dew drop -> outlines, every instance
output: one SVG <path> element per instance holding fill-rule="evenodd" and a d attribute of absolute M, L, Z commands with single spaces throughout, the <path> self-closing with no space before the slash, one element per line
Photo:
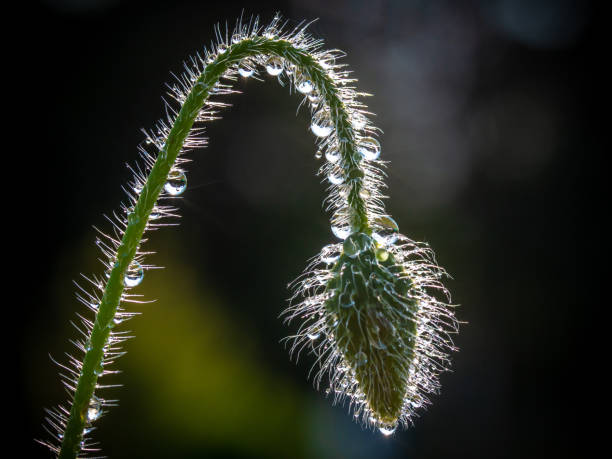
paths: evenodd
<path fill-rule="evenodd" d="M 332 233 L 338 238 L 343 240 L 347 238 L 352 232 L 351 226 L 347 225 L 340 226 L 332 225 L 331 228 Z"/>
<path fill-rule="evenodd" d="M 341 171 L 339 170 L 333 170 L 335 171 L 331 171 L 328 175 L 328 179 L 331 184 L 335 185 L 339 185 L 343 183 L 344 183 L 344 178 Z"/>
<path fill-rule="evenodd" d="M 272 57 L 267 61 L 266 66 L 266 72 L 272 76 L 276 76 L 280 75 L 283 71 L 283 65 L 282 61 L 278 58 L 276 57 Z"/>
<path fill-rule="evenodd" d="M 393 434 L 396 430 L 397 429 L 397 425 L 391 425 L 387 426 L 383 426 L 379 427 L 379 431 L 385 436 L 389 436 Z"/>
<path fill-rule="evenodd" d="M 356 367 L 360 367 L 365 365 L 368 361 L 367 355 L 362 351 L 360 351 L 355 354 L 355 363 Z"/>
<path fill-rule="evenodd" d="M 357 112 L 353 114 L 352 119 L 352 124 L 354 129 L 360 130 L 364 128 L 367 122 L 367 121 L 366 117 L 362 114 L 358 112 Z"/>
<path fill-rule="evenodd" d="M 232 43 L 235 44 L 239 43 L 242 39 L 242 36 L 239 34 L 234 34 L 232 37 Z"/>
<path fill-rule="evenodd" d="M 375 160 L 379 157 L 381 152 L 381 148 L 380 144 L 376 138 L 368 137 L 363 139 L 358 143 L 357 147 L 357 151 L 361 154 L 364 159 L 369 160 Z"/>
<path fill-rule="evenodd" d="M 134 287 L 140 284 L 144 277 L 144 271 L 140 263 L 136 262 L 132 262 L 127 271 L 125 275 L 124 282 L 126 287 Z"/>
<path fill-rule="evenodd" d="M 361 188 L 361 189 L 359 192 L 359 194 L 360 198 L 366 200 L 370 198 L 371 194 L 369 190 L 365 188 Z"/>
<path fill-rule="evenodd" d="M 164 186 L 164 190 L 171 196 L 176 196 L 180 195 L 185 191 L 187 184 L 187 180 L 185 174 L 181 171 L 173 169 L 169 172 L 167 181 Z"/>
<path fill-rule="evenodd" d="M 313 341 L 319 338 L 320 337 L 320 333 L 316 332 L 312 333 L 307 334 L 307 337 L 311 340 Z"/>
<path fill-rule="evenodd" d="M 149 220 L 157 220 L 161 218 L 163 216 L 161 212 L 155 209 L 153 209 L 149 215 Z"/>
<path fill-rule="evenodd" d="M 295 73 L 296 69 L 296 68 L 295 64 L 291 63 L 290 62 L 288 66 L 286 66 L 285 71 L 286 75 L 292 75 Z"/>
<path fill-rule="evenodd" d="M 224 54 L 227 50 L 228 49 L 227 45 L 223 44 L 219 44 L 217 48 L 218 55 L 219 54 Z"/>
<path fill-rule="evenodd" d="M 274 39 L 278 36 L 278 32 L 275 27 L 268 27 L 263 34 L 264 37 L 270 39 L 270 40 Z"/>
<path fill-rule="evenodd" d="M 333 129 L 329 122 L 322 120 L 317 121 L 313 120 L 311 127 L 312 132 L 318 137 L 324 138 L 330 135 Z"/>
<path fill-rule="evenodd" d="M 328 265 L 335 263 L 339 258 L 339 255 L 322 255 L 321 260 L 324 263 Z"/>
<path fill-rule="evenodd" d="M 387 216 L 383 216 L 376 219 L 375 224 L 375 231 L 371 234 L 377 242 L 382 245 L 390 245 L 396 242 L 399 232 L 399 227 L 397 223 L 391 217 Z"/>
<path fill-rule="evenodd" d="M 321 97 L 316 90 L 314 90 L 308 95 L 308 99 L 310 103 L 314 106 L 318 105 L 321 101 Z"/>
<path fill-rule="evenodd" d="M 304 79 L 298 83 L 296 87 L 299 92 L 303 94 L 308 94 L 312 92 L 314 88 L 314 84 L 309 80 L 308 79 Z"/>
<path fill-rule="evenodd" d="M 242 77 L 246 78 L 250 77 L 254 74 L 254 70 L 252 68 L 244 67 L 246 66 L 241 66 L 238 68 L 238 72 Z"/>
<path fill-rule="evenodd" d="M 94 394 L 91 399 L 88 407 L 86 417 L 87 415 L 87 421 L 92 422 L 97 420 L 101 416 L 102 412 L 102 404 L 100 400 Z"/>
<path fill-rule="evenodd" d="M 113 319 L 113 323 L 116 325 L 118 325 L 125 321 L 127 319 L 115 316 Z"/>
<path fill-rule="evenodd" d="M 318 151 L 315 154 L 315 159 L 321 159 L 322 155 L 322 152 L 320 150 L 316 150 Z"/>
<path fill-rule="evenodd" d="M 337 163 L 340 158 L 340 154 L 338 151 L 334 150 L 328 150 L 325 155 L 326 159 L 331 163 Z"/>

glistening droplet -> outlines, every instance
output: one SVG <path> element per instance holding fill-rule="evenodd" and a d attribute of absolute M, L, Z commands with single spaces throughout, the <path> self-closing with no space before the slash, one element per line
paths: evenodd
<path fill-rule="evenodd" d="M 379 157 L 381 152 L 381 148 L 380 143 L 376 139 L 371 137 L 367 137 L 358 142 L 357 149 L 358 151 L 364 159 L 369 160 L 375 160 Z"/>
<path fill-rule="evenodd" d="M 324 138 L 330 135 L 332 131 L 332 129 L 331 125 L 323 123 L 318 123 L 314 121 L 313 121 L 311 125 L 311 129 L 314 134 L 318 137 Z"/>
<path fill-rule="evenodd" d="M 344 177 L 341 170 L 333 170 L 328 174 L 328 178 L 329 182 L 335 185 L 339 185 L 343 183 L 344 181 Z"/>
<path fill-rule="evenodd" d="M 332 233 L 337 237 L 343 240 L 347 238 L 352 232 L 351 227 L 348 225 L 332 225 L 331 228 Z"/>
<path fill-rule="evenodd" d="M 303 79 L 297 83 L 296 87 L 299 92 L 303 94 L 308 94 L 312 92 L 314 88 L 314 84 L 309 80 L 307 79 Z"/>
<path fill-rule="evenodd" d="M 352 117 L 352 124 L 354 129 L 360 130 L 364 128 L 367 122 L 367 120 L 365 116 L 359 112 L 355 112 Z"/>
<path fill-rule="evenodd" d="M 387 426 L 383 426 L 379 427 L 379 431 L 385 436 L 389 436 L 393 434 L 396 430 L 397 429 L 397 425 L 391 425 Z"/>
<path fill-rule="evenodd" d="M 129 267 L 125 275 L 124 282 L 126 287 L 134 287 L 140 284 L 144 277 L 144 271 L 142 267 L 139 263 L 134 261 Z"/>
<path fill-rule="evenodd" d="M 312 132 L 318 137 L 324 138 L 330 135 L 333 129 L 333 126 L 330 118 L 329 113 L 324 110 L 321 110 L 313 116 L 311 127 Z"/>
<path fill-rule="evenodd" d="M 313 341 L 319 338 L 320 336 L 320 334 L 317 330 L 317 332 L 312 332 L 307 334 L 307 337 L 311 340 Z"/>
<path fill-rule="evenodd" d="M 167 180 L 164 186 L 164 190 L 171 196 L 176 196 L 180 195 L 185 191 L 187 184 L 187 180 L 185 174 L 181 171 L 172 169 L 169 173 Z"/>
<path fill-rule="evenodd" d="M 92 422 L 97 420 L 101 416 L 102 412 L 102 404 L 100 400 L 94 395 L 93 395 L 91 399 L 88 407 L 86 416 L 88 422 Z"/>
<path fill-rule="evenodd" d="M 328 150 L 325 155 L 326 159 L 331 163 L 336 163 L 340 158 L 340 153 L 336 150 Z"/>
<path fill-rule="evenodd" d="M 254 70 L 245 66 L 241 66 L 238 68 L 238 72 L 242 77 L 247 78 L 253 75 L 254 74 Z"/>
<path fill-rule="evenodd" d="M 318 105 L 321 101 L 321 97 L 316 90 L 314 90 L 309 94 L 308 95 L 308 99 L 310 103 L 314 106 Z"/>
<path fill-rule="evenodd" d="M 267 61 L 266 66 L 266 72 L 272 76 L 276 76 L 280 75 L 283 71 L 283 65 L 282 61 L 278 58 L 276 57 L 272 57 Z"/>
<path fill-rule="evenodd" d="M 397 223 L 389 216 L 381 216 L 375 220 L 374 231 L 372 235 L 377 242 L 382 245 L 389 245 L 393 244 L 397 240 L 399 232 L 399 227 Z"/>

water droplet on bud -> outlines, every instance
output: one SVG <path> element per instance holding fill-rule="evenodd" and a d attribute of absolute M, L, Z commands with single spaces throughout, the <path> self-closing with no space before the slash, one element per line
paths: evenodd
<path fill-rule="evenodd" d="M 385 436 L 389 436 L 393 434 L 396 430 L 397 429 L 397 425 L 392 425 L 388 426 L 383 426 L 379 427 L 379 431 Z"/>
<path fill-rule="evenodd" d="M 338 238 L 343 240 L 347 238 L 352 232 L 352 228 L 348 225 L 340 226 L 333 225 L 331 228 L 332 233 Z"/>
<path fill-rule="evenodd" d="M 342 174 L 342 171 L 338 170 L 334 170 L 329 173 L 328 178 L 329 182 L 335 185 L 339 185 L 343 183 L 344 182 L 344 178 Z"/>
<path fill-rule="evenodd" d="M 312 333 L 307 334 L 307 337 L 311 340 L 313 341 L 319 338 L 320 337 L 320 333 L 316 332 Z"/>
<path fill-rule="evenodd" d="M 374 223 L 374 231 L 372 235 L 377 242 L 382 245 L 391 245 L 397 240 L 399 232 L 399 227 L 397 223 L 391 217 L 387 216 L 383 216 L 376 219 Z"/>
<path fill-rule="evenodd" d="M 245 66 L 241 66 L 238 68 L 238 72 L 242 77 L 246 78 L 250 77 L 254 74 L 254 70 Z"/>
<path fill-rule="evenodd" d="M 309 80 L 307 79 L 303 79 L 297 83 L 296 88 L 299 92 L 306 95 L 312 92 L 314 88 L 314 84 Z"/>
<path fill-rule="evenodd" d="M 381 152 L 381 148 L 380 144 L 376 138 L 368 137 L 363 139 L 359 142 L 357 146 L 357 150 L 365 160 L 375 160 L 379 157 Z"/>
<path fill-rule="evenodd" d="M 276 76 L 280 75 L 283 71 L 283 64 L 281 60 L 277 57 L 272 57 L 267 61 L 266 66 L 266 72 L 272 76 Z"/>
<path fill-rule="evenodd" d="M 326 159 L 331 163 L 336 163 L 340 158 L 340 154 L 338 151 L 334 150 L 328 150 L 325 155 Z"/>
<path fill-rule="evenodd" d="M 332 127 L 331 125 L 324 122 L 319 122 L 313 121 L 311 125 L 311 129 L 313 133 L 314 134 L 318 137 L 324 138 L 330 135 L 332 131 Z"/>
<path fill-rule="evenodd" d="M 365 116 L 358 112 L 357 112 L 353 114 L 352 119 L 352 124 L 354 129 L 360 130 L 364 128 L 367 122 L 367 120 Z"/>

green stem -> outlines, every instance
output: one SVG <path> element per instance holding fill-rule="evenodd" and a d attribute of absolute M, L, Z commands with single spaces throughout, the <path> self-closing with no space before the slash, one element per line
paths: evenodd
<path fill-rule="evenodd" d="M 245 58 L 262 55 L 280 57 L 296 65 L 298 70 L 309 76 L 326 101 L 340 144 L 340 150 L 346 169 L 346 176 L 350 185 L 348 200 L 353 228 L 370 233 L 364 200 L 360 196 L 364 174 L 355 153 L 355 139 L 348 112 L 333 81 L 311 54 L 295 47 L 289 41 L 256 36 L 232 45 L 205 68 L 188 95 L 160 152 L 132 211 L 128 217 L 128 224 L 116 253 L 116 258 L 108 279 L 93 327 L 77 384 L 59 455 L 60 458 L 75 458 L 80 452 L 84 429 L 87 423 L 87 411 L 103 367 L 104 349 L 108 342 L 124 289 L 124 280 L 126 273 L 136 254 L 151 213 L 167 180 L 168 175 L 178 156 L 199 112 L 209 96 L 209 92 L 229 67 Z"/>

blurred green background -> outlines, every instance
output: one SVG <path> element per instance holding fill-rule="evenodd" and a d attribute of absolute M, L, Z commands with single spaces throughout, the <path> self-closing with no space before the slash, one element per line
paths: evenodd
<path fill-rule="evenodd" d="M 325 187 L 314 174 L 319 167 L 305 109 L 296 114 L 298 99 L 269 78 L 238 83 L 244 94 L 224 98 L 235 105 L 208 127 L 209 148 L 189 154 L 188 189 L 180 203 L 180 227 L 151 232 L 145 248 L 158 252 L 147 260 L 165 269 L 148 271 L 138 293 L 157 302 L 129 307 L 144 314 L 121 326 L 134 334 L 116 368 L 123 371 L 103 383 L 125 385 L 106 394 L 121 402 L 95 424 L 103 453 L 111 457 L 320 458 L 561 457 L 571 449 L 574 439 L 567 401 L 576 344 L 576 310 L 588 303 L 588 292 L 579 286 L 581 259 L 579 244 L 598 146 L 592 135 L 589 102 L 595 92 L 594 61 L 598 42 L 595 5 L 576 1 L 340 1 L 217 3 L 189 1 L 51 0 L 30 4 L 24 25 L 21 76 L 32 90 L 18 96 L 36 125 L 23 137 L 32 163 L 32 182 L 42 194 L 22 219 L 33 232 L 16 236 L 26 238 L 23 272 L 35 266 L 39 283 L 22 290 L 25 302 L 17 368 L 19 437 L 26 457 L 48 457 L 31 439 L 43 437 L 43 409 L 66 398 L 48 354 L 60 360 L 76 333 L 69 323 L 82 308 L 74 299 L 72 282 L 82 273 L 101 273 L 91 224 L 107 229 L 102 213 L 111 213 L 123 198 L 120 186 L 131 177 L 123 164 L 136 160 L 141 127 L 149 128 L 164 114 L 160 96 L 187 57 L 212 40 L 214 23 L 259 13 L 266 23 L 278 9 L 296 25 L 296 20 L 320 18 L 310 29 L 330 47 L 343 49 L 363 91 L 375 94 L 368 102 L 382 131 L 383 158 L 390 161 L 388 209 L 409 237 L 429 242 L 454 279 L 448 283 L 464 325 L 456 341 L 461 351 L 454 356 L 453 372 L 442 376 L 442 392 L 412 428 L 386 439 L 361 427 L 306 379 L 313 357 L 291 362 L 280 340 L 295 330 L 278 319 L 289 295 L 286 285 L 306 267 L 306 260 L 334 238 L 321 205 Z"/>

